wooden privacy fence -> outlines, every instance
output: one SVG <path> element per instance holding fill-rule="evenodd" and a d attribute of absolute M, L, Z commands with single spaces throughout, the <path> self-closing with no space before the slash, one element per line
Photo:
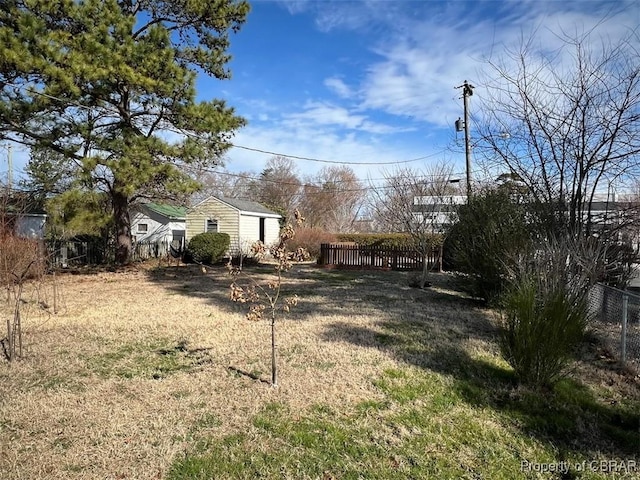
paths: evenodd
<path fill-rule="evenodd" d="M 423 266 L 423 256 L 410 247 L 397 247 L 365 246 L 354 244 L 331 244 L 323 243 L 321 247 L 318 261 L 319 265 L 349 268 L 389 268 L 393 270 L 421 270 Z M 429 268 L 439 263 L 439 250 L 433 250 L 427 258 Z"/>

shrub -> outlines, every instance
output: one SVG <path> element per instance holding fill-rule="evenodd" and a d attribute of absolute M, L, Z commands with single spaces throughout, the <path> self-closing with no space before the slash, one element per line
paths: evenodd
<path fill-rule="evenodd" d="M 7 300 L 9 307 L 13 312 L 12 318 L 6 318 L 6 336 L 0 341 L 4 355 L 11 362 L 22 356 L 23 337 L 22 332 L 22 304 L 27 302 L 23 299 L 24 281 L 28 279 L 39 279 L 44 275 L 46 267 L 45 262 L 44 245 L 36 240 L 26 239 L 9 234 L 0 234 L 0 286 L 7 288 Z"/>
<path fill-rule="evenodd" d="M 561 286 L 549 290 L 542 287 L 535 279 L 527 278 L 520 280 L 508 290 L 504 297 L 504 327 L 501 343 L 502 354 L 515 371 L 519 379 L 525 383 L 538 387 L 551 385 L 558 380 L 570 359 L 574 348 L 582 338 L 586 326 L 587 312 L 587 303 L 585 298 L 576 299 Z"/>
<path fill-rule="evenodd" d="M 548 244 L 537 248 L 534 257 L 521 261 L 501 299 L 503 314 L 503 328 L 500 344 L 502 355 L 514 369 L 518 377 L 522 382 L 538 388 L 552 385 L 560 378 L 572 356 L 575 348 L 583 337 L 589 317 L 588 302 L 588 292 L 593 272 L 584 269 L 575 258 L 576 248 L 569 248 L 568 243 L 559 243 L 553 240 Z"/>
<path fill-rule="evenodd" d="M 412 246 L 413 240 L 409 234 L 403 233 L 355 233 L 351 234 L 338 234 L 337 237 L 338 241 L 343 242 L 353 242 L 361 246 L 374 246 L 391 248 L 398 247 Z"/>
<path fill-rule="evenodd" d="M 323 243 L 336 243 L 340 239 L 336 235 L 317 228 L 306 228 L 300 227 L 296 229 L 294 238 L 288 241 L 288 247 L 291 251 L 295 251 L 299 248 L 304 248 L 308 253 L 311 258 L 318 258 L 320 254 L 320 245 Z"/>
<path fill-rule="evenodd" d="M 202 233 L 193 237 L 188 244 L 188 257 L 192 260 L 198 263 L 213 264 L 221 260 L 229 248 L 230 244 L 230 236 L 225 233 Z"/>
<path fill-rule="evenodd" d="M 446 268 L 465 274 L 468 287 L 472 294 L 489 302 L 495 300 L 504 288 L 508 271 L 514 259 L 524 252 L 530 251 L 533 225 L 529 206 L 515 198 L 507 191 L 499 190 L 489 190 L 475 194 L 469 204 L 459 206 L 457 210 L 457 220 L 450 228 L 444 244 L 444 261 Z"/>
<path fill-rule="evenodd" d="M 44 252 L 42 247 L 36 240 L 17 237 L 13 235 L 0 235 L 0 282 L 5 285 L 16 281 L 16 275 L 25 278 L 40 278 L 45 272 Z"/>

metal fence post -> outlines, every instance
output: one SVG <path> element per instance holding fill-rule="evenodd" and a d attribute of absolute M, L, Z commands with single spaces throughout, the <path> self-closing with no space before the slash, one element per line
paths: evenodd
<path fill-rule="evenodd" d="M 68 244 L 66 241 L 61 247 L 60 251 L 61 253 L 61 264 L 62 268 L 67 268 L 68 266 Z"/>
<path fill-rule="evenodd" d="M 623 300 L 622 311 L 622 318 L 621 341 L 621 364 L 624 366 L 626 362 L 626 350 L 627 330 L 628 308 L 628 303 L 629 297 L 627 293 L 623 293 L 622 300 Z"/>

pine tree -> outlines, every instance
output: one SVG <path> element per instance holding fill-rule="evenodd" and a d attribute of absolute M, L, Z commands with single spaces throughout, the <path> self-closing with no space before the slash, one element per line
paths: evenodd
<path fill-rule="evenodd" d="M 0 126 L 5 136 L 32 147 L 58 152 L 78 167 L 73 169 L 83 181 L 108 194 L 113 210 L 118 263 L 128 262 L 131 249 L 129 205 L 138 198 L 161 199 L 194 191 L 199 186 L 184 169 L 193 165 L 215 165 L 229 146 L 234 131 L 245 124 L 223 100 L 196 100 L 195 79 L 199 72 L 221 79 L 229 79 L 228 60 L 229 35 L 239 30 L 249 10 L 248 2 L 229 0 L 87 0 L 78 2 L 70 0 L 0 0 Z"/>

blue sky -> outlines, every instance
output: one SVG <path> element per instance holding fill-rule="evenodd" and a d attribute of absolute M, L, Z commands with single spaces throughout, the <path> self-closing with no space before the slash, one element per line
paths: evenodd
<path fill-rule="evenodd" d="M 615 39 L 640 25 L 640 2 L 625 1 L 605 2 L 585 0 L 579 2 L 526 0 L 502 1 L 398 1 L 394 0 L 334 1 L 259 1 L 252 2 L 252 11 L 241 31 L 231 39 L 233 80 L 224 82 L 199 81 L 199 93 L 203 98 L 222 96 L 249 120 L 249 125 L 237 133 L 234 140 L 238 145 L 290 155 L 344 162 L 351 165 L 361 177 L 379 177 L 381 169 L 391 170 L 393 166 L 357 166 L 362 162 L 386 163 L 428 157 L 405 165 L 423 169 L 439 159 L 454 163 L 456 172 L 464 173 L 464 153 L 460 147 L 456 152 L 453 123 L 463 113 L 460 91 L 453 89 L 466 79 L 473 83 L 481 76 L 487 60 L 503 57 L 506 48 L 516 48 L 523 37 L 535 36 L 537 47 L 550 51 L 559 46 L 558 31 L 581 32 L 595 28 L 596 34 Z M 233 171 L 250 170 L 259 172 L 270 155 L 234 149 L 228 153 L 227 168 Z M 313 173 L 326 164 L 296 159 L 300 174 Z M 477 88 L 470 105 L 473 113 L 474 100 L 482 96 L 481 88 Z"/>
<path fill-rule="evenodd" d="M 535 35 L 536 47 L 550 52 L 559 45 L 557 32 L 582 32 L 594 28 L 596 34 L 614 39 L 640 27 L 640 2 L 627 0 L 607 1 L 478 0 L 474 1 L 400 0 L 273 1 L 255 0 L 246 23 L 238 33 L 231 36 L 231 80 L 221 81 L 200 76 L 197 84 L 199 98 L 223 98 L 250 122 L 233 139 L 237 145 L 286 155 L 327 160 L 351 165 L 361 178 L 380 178 L 382 170 L 393 170 L 392 163 L 422 158 L 418 161 L 397 164 L 422 169 L 439 160 L 451 162 L 462 179 L 464 169 L 464 153 L 461 147 L 455 148 L 454 121 L 463 114 L 460 91 L 453 89 L 466 79 L 475 84 L 481 77 L 487 61 L 501 58 L 507 48 L 517 48 L 523 38 Z M 260 171 L 271 155 L 234 148 L 227 153 L 226 166 L 230 171 Z M 295 160 L 301 175 L 312 174 L 327 164 L 304 160 Z M 18 175 L 26 160 L 27 152 L 17 147 L 14 151 L 14 162 Z M 471 112 L 484 93 L 477 87 L 471 102 Z M 6 161 L 0 161 L 0 175 L 6 175 Z M 6 149 L 0 152 L 0 158 L 6 158 Z M 381 165 L 356 165 L 363 162 Z"/>

